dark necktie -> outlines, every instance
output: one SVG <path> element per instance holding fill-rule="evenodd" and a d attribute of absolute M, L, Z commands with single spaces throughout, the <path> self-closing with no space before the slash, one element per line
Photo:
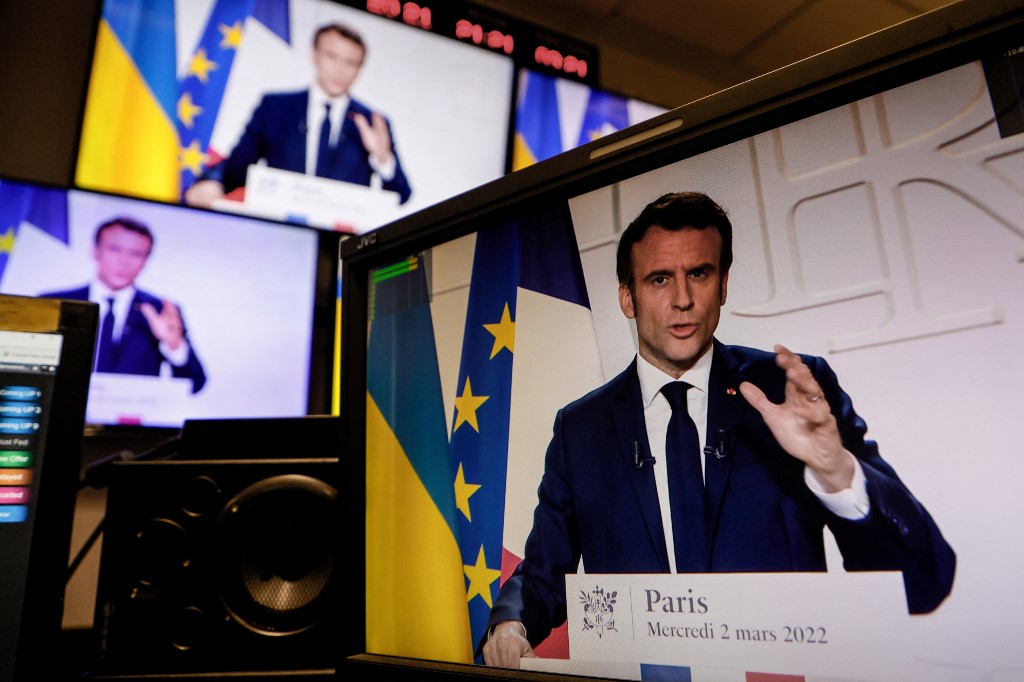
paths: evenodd
<path fill-rule="evenodd" d="M 106 299 L 107 304 L 106 311 L 102 320 L 99 335 L 97 355 L 96 371 L 103 372 L 107 372 L 111 371 L 112 364 L 113 342 L 113 334 L 115 321 L 113 308 L 114 302 L 113 296 Z"/>
<path fill-rule="evenodd" d="M 667 429 L 666 448 L 667 473 L 677 572 L 703 572 L 708 570 L 704 490 L 698 434 L 694 424 L 688 413 L 686 393 L 692 387 L 684 382 L 672 382 L 664 386 L 661 390 L 674 410 Z"/>
<path fill-rule="evenodd" d="M 331 154 L 330 138 L 331 138 L 330 102 L 325 105 L 325 114 L 320 128 L 316 168 L 315 175 L 325 178 L 330 164 Z"/>

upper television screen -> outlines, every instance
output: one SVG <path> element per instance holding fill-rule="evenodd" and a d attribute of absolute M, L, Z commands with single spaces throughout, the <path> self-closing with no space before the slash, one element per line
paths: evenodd
<path fill-rule="evenodd" d="M 501 176 L 505 170 L 513 66 L 510 58 L 324 0 L 156 2 L 106 0 L 99 28 L 76 169 L 76 183 L 81 187 L 250 214 L 346 231 L 363 232 Z"/>
<path fill-rule="evenodd" d="M 1024 437 L 1016 398 L 1024 391 L 1022 266 L 1024 147 L 1021 100 L 1023 16 L 1019 3 L 963 3 L 745 87 L 691 104 L 629 131 L 649 144 L 620 135 L 512 176 L 428 216 L 435 230 L 409 219 L 380 232 L 375 244 L 343 246 L 345 342 L 350 457 L 364 451 L 365 499 L 354 524 L 365 534 L 366 614 L 351 669 L 394 663 L 392 657 L 507 666 L 626 679 L 736 680 L 771 679 L 981 680 L 1020 676 L 1023 549 L 1013 541 L 1024 504 L 1016 489 L 1024 464 L 1012 446 Z M 466 665 L 458 673 L 488 675 L 489 667 Z"/>
<path fill-rule="evenodd" d="M 293 416 L 306 415 L 311 407 L 310 378 L 325 362 L 313 362 L 314 322 L 318 294 L 325 305 L 334 298 L 333 280 L 318 290 L 319 238 L 336 241 L 336 235 L 259 220 L 75 190 L 67 191 L 5 181 L 0 182 L 0 220 L 9 248 L 0 262 L 0 293 L 94 301 L 99 304 L 101 319 L 95 370 L 91 384 L 86 419 L 90 424 L 177 427 L 187 418 Z"/>

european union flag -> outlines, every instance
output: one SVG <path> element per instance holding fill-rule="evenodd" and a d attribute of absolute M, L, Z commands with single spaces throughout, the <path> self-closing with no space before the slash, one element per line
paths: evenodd
<path fill-rule="evenodd" d="M 629 126 L 627 99 L 623 97 L 595 89 L 591 90 L 578 141 L 578 145 L 583 145 Z"/>
<path fill-rule="evenodd" d="M 54 189 L 0 180 L 0 283 L 2 283 L 3 273 L 14 249 L 17 235 L 23 223 L 28 223 L 52 236 L 64 244 L 68 244 L 68 216 L 66 191 L 59 189 Z"/>
<path fill-rule="evenodd" d="M 181 146 L 181 187 L 182 193 L 197 179 L 207 161 L 206 155 L 233 63 L 238 49 L 242 44 L 245 22 L 250 17 L 262 23 L 288 44 L 290 33 L 287 0 L 216 0 L 198 45 L 191 55 L 187 69 L 179 85 L 179 96 L 176 107 L 176 124 Z"/>
<path fill-rule="evenodd" d="M 452 468 L 459 525 L 458 537 L 463 560 L 471 628 L 474 642 L 480 642 L 498 590 L 505 550 L 504 544 L 507 478 L 512 456 L 513 375 L 527 377 L 527 389 L 537 394 L 550 392 L 544 382 L 530 372 L 529 364 L 519 367 L 516 358 L 518 313 L 524 290 L 589 309 L 578 249 L 567 206 L 559 203 L 481 230 L 477 235 L 451 439 Z M 552 341 L 565 330 L 550 328 Z"/>

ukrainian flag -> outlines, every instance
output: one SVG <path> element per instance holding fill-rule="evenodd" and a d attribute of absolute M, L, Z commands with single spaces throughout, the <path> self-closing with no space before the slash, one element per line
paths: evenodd
<path fill-rule="evenodd" d="M 177 88 L 175 61 L 175 17 L 173 0 L 105 0 L 99 27 L 83 126 L 76 177 L 77 184 L 90 188 L 176 202 L 179 195 L 178 165 L 179 145 L 175 124 Z"/>
<path fill-rule="evenodd" d="M 417 256 L 371 273 L 371 329 L 367 360 L 366 539 L 367 652 L 454 662 L 473 662 L 462 565 L 457 538 L 455 495 L 448 474 L 448 439 L 425 272 Z"/>
<path fill-rule="evenodd" d="M 513 150 L 513 170 L 518 170 L 561 153 L 564 149 L 561 138 L 561 134 L 558 101 L 555 77 L 524 70 L 520 83 L 520 95 L 516 113 L 515 135 Z"/>

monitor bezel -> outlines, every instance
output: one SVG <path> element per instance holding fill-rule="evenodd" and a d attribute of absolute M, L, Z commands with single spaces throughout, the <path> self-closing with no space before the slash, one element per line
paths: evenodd
<path fill-rule="evenodd" d="M 481 225 L 556 198 L 571 198 L 701 153 L 864 98 L 993 54 L 1001 39 L 1024 28 L 1024 8 L 1018 0 L 965 0 L 930 12 L 691 103 L 488 184 L 342 244 L 342 306 L 341 403 L 344 426 L 343 480 L 350 482 L 341 513 L 349 520 L 339 539 L 341 553 L 351 558 L 354 547 L 361 558 L 365 544 L 365 458 L 366 360 L 368 276 L 372 269 L 478 230 Z M 559 680 L 579 677 L 488 668 L 467 664 L 443 663 L 371 654 L 365 650 L 366 604 L 349 599 L 345 604 L 347 630 L 339 647 L 338 671 L 411 679 L 445 679 L 464 676 L 493 679 Z M 346 560 L 342 580 L 356 592 L 366 583 L 365 562 Z"/>
<path fill-rule="evenodd" d="M 18 651 L 13 670 L 14 681 L 41 679 L 58 672 L 60 663 L 51 655 L 59 641 L 64 602 L 65 585 L 82 448 L 82 430 L 66 427 L 84 422 L 99 309 L 93 303 L 3 295 L 5 309 L 13 305 L 28 313 L 27 317 L 38 319 L 42 315 L 52 319 L 53 325 L 29 329 L 19 322 L 9 325 L 6 313 L 0 327 L 16 331 L 32 331 L 59 334 L 63 337 L 49 410 L 54 420 L 49 425 L 39 467 L 37 497 L 19 632 Z"/>

